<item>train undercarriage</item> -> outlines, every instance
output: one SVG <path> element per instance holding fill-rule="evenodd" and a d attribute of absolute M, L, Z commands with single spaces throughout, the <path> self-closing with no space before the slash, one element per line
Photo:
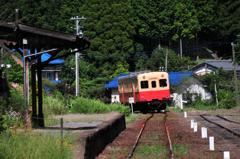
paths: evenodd
<path fill-rule="evenodd" d="M 153 111 L 159 111 L 157 112 L 165 111 L 168 105 L 170 105 L 170 101 L 168 100 L 158 101 L 160 100 L 152 100 L 154 101 L 146 102 L 140 102 L 133 104 L 133 110 L 136 111 L 140 111 L 144 113 L 150 112 Z"/>

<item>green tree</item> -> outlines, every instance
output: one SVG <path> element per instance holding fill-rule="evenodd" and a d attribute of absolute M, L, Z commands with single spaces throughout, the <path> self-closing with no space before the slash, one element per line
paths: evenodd
<path fill-rule="evenodd" d="M 105 1 L 95 0 L 91 0 L 86 2 L 84 6 L 81 9 L 81 11 L 87 19 L 84 26 L 85 30 L 85 34 L 91 39 L 91 46 L 87 54 L 87 58 L 89 62 L 94 64 L 96 73 L 95 72 L 96 76 L 100 76 L 105 77 L 113 74 L 117 68 L 118 64 L 126 65 L 125 64 L 129 56 L 133 51 L 133 41 L 130 36 L 133 31 L 133 28 L 129 22 L 131 16 L 129 12 L 129 8 L 128 1 L 118 1 L 118 2 L 110 0 Z"/>
<path fill-rule="evenodd" d="M 231 35 L 236 36 L 236 35 L 240 34 L 240 23 L 239 19 L 240 9 L 240 1 L 238 0 L 229 0 L 225 1 L 223 0 L 218 0 L 217 3 L 218 18 L 216 23 L 220 29 L 220 33 L 221 32 L 223 36 L 227 36 Z"/>
<path fill-rule="evenodd" d="M 197 16 L 197 12 L 191 0 L 186 1 L 172 0 L 164 0 L 157 1 L 151 0 L 149 1 L 137 0 L 131 2 L 134 14 L 134 24 L 137 36 L 138 37 L 144 37 L 141 42 L 146 45 L 149 38 L 151 42 L 155 44 L 151 47 L 155 48 L 158 44 L 162 42 L 166 44 L 172 39 L 176 40 L 180 38 L 192 38 L 200 28 Z"/>
<path fill-rule="evenodd" d="M 216 20 L 218 16 L 217 13 L 217 2 L 214 0 L 197 0 L 199 1 L 192 0 L 192 2 L 195 8 L 196 12 L 195 14 L 196 14 L 200 27 L 200 33 L 204 33 L 208 34 L 210 30 L 211 31 L 215 32 L 217 31 Z"/>
<path fill-rule="evenodd" d="M 145 59 L 143 58 L 139 60 L 137 66 L 142 66 L 138 68 L 140 69 L 139 70 L 146 70 L 158 71 L 159 69 L 159 67 L 165 67 L 165 62 L 166 52 L 168 52 L 168 71 L 184 71 L 189 69 L 187 68 L 190 68 L 196 64 L 189 58 L 187 57 L 180 58 L 175 52 L 170 49 L 162 48 L 161 49 L 157 48 L 153 51 L 153 52 L 150 58 L 147 58 L 145 55 Z"/>
<path fill-rule="evenodd" d="M 198 20 L 196 13 L 196 10 L 192 4 L 188 2 L 179 2 L 175 4 L 174 13 L 173 23 L 172 27 L 173 33 L 173 37 L 172 35 L 173 40 L 175 40 L 179 39 L 180 51 L 180 56 L 182 57 L 183 52 L 182 47 L 182 39 L 185 38 L 189 39 L 193 38 L 199 29 L 200 28 Z"/>

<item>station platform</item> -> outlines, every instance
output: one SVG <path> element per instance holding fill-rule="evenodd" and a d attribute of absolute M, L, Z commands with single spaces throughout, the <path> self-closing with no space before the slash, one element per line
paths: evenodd
<path fill-rule="evenodd" d="M 125 117 L 121 114 L 117 112 L 110 112 L 112 113 L 100 114 L 71 114 L 55 116 L 56 119 L 63 119 L 63 133 L 65 134 L 70 133 L 74 135 L 74 158 L 79 159 L 93 159 L 104 149 L 106 145 L 110 143 L 126 128 Z M 48 126 L 43 129 L 38 129 L 37 131 L 45 132 L 50 133 L 59 133 L 61 129 L 61 124 L 56 124 L 58 125 Z"/>

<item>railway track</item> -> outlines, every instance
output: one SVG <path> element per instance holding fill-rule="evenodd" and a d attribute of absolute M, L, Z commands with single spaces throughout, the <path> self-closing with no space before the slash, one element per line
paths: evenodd
<path fill-rule="evenodd" d="M 206 121 L 215 125 L 225 130 L 238 137 L 240 137 L 240 123 L 235 121 L 230 120 L 220 115 L 213 116 L 205 115 L 200 115 L 200 117 Z"/>
<path fill-rule="evenodd" d="M 149 120 L 153 118 L 155 114 L 152 113 L 149 117 L 147 117 L 141 126 L 141 128 L 139 132 L 136 140 L 131 150 L 128 155 L 127 159 L 131 159 L 132 158 L 137 147 L 141 138 L 145 128 L 149 121 Z M 167 138 L 168 142 L 169 158 L 172 159 L 173 159 L 174 156 L 173 151 L 172 143 L 169 130 L 168 131 L 167 119 L 167 115 L 168 117 L 167 113 L 164 113 L 163 121 L 164 123 L 165 131 Z M 157 125 L 160 127 L 161 127 L 161 125 Z"/>

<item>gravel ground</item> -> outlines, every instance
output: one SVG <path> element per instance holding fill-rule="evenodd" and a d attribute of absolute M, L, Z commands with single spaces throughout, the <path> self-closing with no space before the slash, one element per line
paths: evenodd
<path fill-rule="evenodd" d="M 205 111 L 194 111 L 190 112 L 188 118 L 184 118 L 182 113 L 178 113 L 170 112 L 168 116 L 168 122 L 167 122 L 169 129 L 174 149 L 175 159 L 219 159 L 223 158 L 223 151 L 230 151 L 231 159 L 239 159 L 238 155 L 240 154 L 240 139 L 236 137 L 231 136 L 222 130 L 212 125 L 205 122 L 199 123 L 199 126 L 203 126 L 208 127 L 208 136 L 215 136 L 215 151 L 209 151 L 208 139 L 201 139 L 200 127 L 198 128 L 198 132 L 193 133 L 193 129 L 190 128 L 190 119 L 200 120 L 198 116 L 200 114 L 215 114 L 226 115 L 238 118 L 240 112 L 239 108 L 229 110 Z M 112 143 L 108 145 L 105 149 L 96 159 L 119 159 L 126 158 L 128 153 L 133 145 L 136 139 L 138 133 L 140 129 L 143 119 L 141 118 L 127 125 L 127 129 L 120 134 Z M 156 138 L 150 134 L 162 133 L 157 131 L 153 128 L 157 126 L 155 124 L 151 124 L 150 128 L 147 129 L 148 138 L 155 138 L 155 140 L 159 140 L 159 144 L 164 146 L 165 140 L 164 138 L 159 138 L 159 136 Z M 152 145 L 146 144 L 145 143 L 146 149 Z M 147 117 L 148 114 L 144 115 L 141 115 L 141 117 Z M 133 158 L 142 158 L 137 155 Z M 151 153 L 150 156 L 144 158 L 151 158 Z M 167 150 L 167 146 L 165 149 Z"/>
<path fill-rule="evenodd" d="M 199 128 L 203 126 L 208 128 L 208 136 L 214 136 L 215 140 L 215 147 L 214 158 L 223 158 L 223 151 L 230 151 L 231 159 L 239 159 L 240 149 L 240 138 L 219 127 L 204 120 L 198 115 L 202 114 L 206 114 L 210 115 L 209 119 L 211 119 L 211 116 L 221 114 L 219 115 L 235 116 L 238 114 L 236 113 L 240 110 L 237 108 L 230 110 L 219 110 L 215 112 L 214 111 L 206 112 L 200 112 L 202 111 L 194 112 L 189 112 L 188 122 L 190 123 L 190 119 L 193 119 L 198 122 Z M 219 124 L 224 126 L 224 123 L 219 121 Z M 231 126 L 231 124 L 226 124 L 228 125 L 225 125 L 227 127 Z M 216 119 L 214 122 L 218 122 Z M 200 133 L 199 131 L 199 135 L 201 135 Z"/>

